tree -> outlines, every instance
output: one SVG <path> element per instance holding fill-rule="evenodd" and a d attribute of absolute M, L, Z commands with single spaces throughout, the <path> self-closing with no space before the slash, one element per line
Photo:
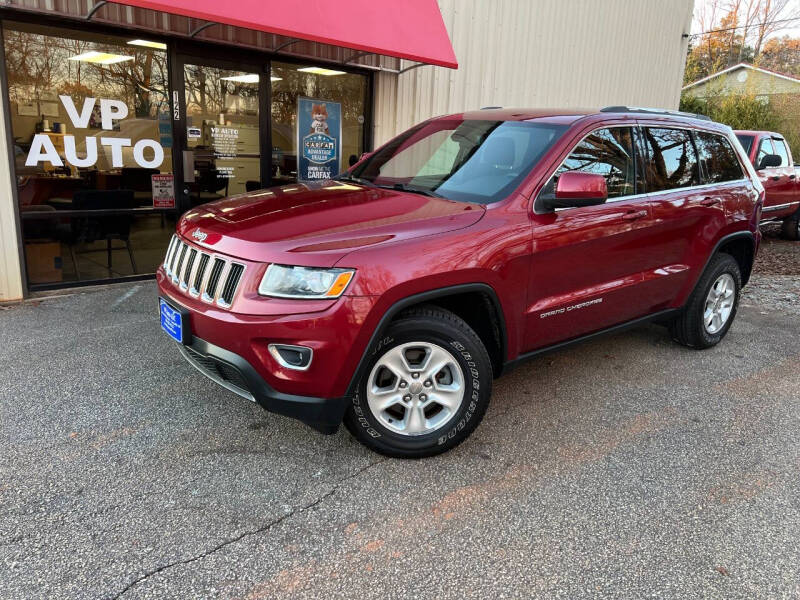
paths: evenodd
<path fill-rule="evenodd" d="M 776 52 L 772 36 L 800 18 L 800 8 L 794 9 L 791 0 L 705 0 L 698 9 L 697 19 L 702 33 L 691 38 L 685 73 L 686 84 L 742 62 L 751 63 L 758 62 L 762 53 L 770 46 L 772 54 Z M 789 53 L 793 47 L 788 46 L 784 49 Z M 797 49 L 795 45 L 794 50 L 797 57 Z"/>
<path fill-rule="evenodd" d="M 784 73 L 800 76 L 800 38 L 792 38 L 785 36 L 781 38 L 773 38 L 767 41 L 756 63 L 758 66 Z"/>
<path fill-rule="evenodd" d="M 709 116 L 712 120 L 729 125 L 732 129 L 779 131 L 785 135 L 794 156 L 800 156 L 800 129 L 794 104 L 779 96 L 771 98 L 767 101 L 752 94 L 730 95 L 715 94 L 705 98 L 697 98 L 690 92 L 683 92 L 680 103 L 680 110 Z"/>
<path fill-rule="evenodd" d="M 770 36 L 786 27 L 785 20 L 799 16 L 800 12 L 797 10 L 790 12 L 786 10 L 790 7 L 790 0 L 759 0 L 756 11 L 758 24 L 755 26 L 754 45 L 754 57 L 758 58 L 765 41 Z"/>

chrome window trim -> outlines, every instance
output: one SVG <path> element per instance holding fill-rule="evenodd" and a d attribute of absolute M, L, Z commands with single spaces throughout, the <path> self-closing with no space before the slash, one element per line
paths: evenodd
<path fill-rule="evenodd" d="M 636 121 L 636 125 L 625 125 L 617 124 L 600 126 L 588 132 L 573 146 L 565 157 L 544 181 L 549 182 L 564 164 L 574 150 L 579 145 L 588 137 L 598 131 L 606 129 L 621 128 L 651 127 L 669 129 L 679 129 L 689 131 L 700 131 L 713 134 L 720 135 L 726 138 L 734 151 L 743 173 L 743 178 L 717 183 L 700 184 L 695 186 L 683 187 L 618 197 L 608 199 L 602 204 L 589 207 L 573 207 L 557 208 L 552 211 L 556 213 L 567 211 L 591 208 L 624 201 L 655 197 L 661 195 L 702 189 L 712 187 L 726 186 L 746 182 L 752 183 L 747 175 L 747 169 L 742 165 L 741 158 L 728 137 L 718 131 L 697 127 L 693 127 L 662 122 L 657 125 Z M 550 212 L 537 212 L 536 205 L 537 195 L 533 202 L 534 214 L 553 214 Z"/>

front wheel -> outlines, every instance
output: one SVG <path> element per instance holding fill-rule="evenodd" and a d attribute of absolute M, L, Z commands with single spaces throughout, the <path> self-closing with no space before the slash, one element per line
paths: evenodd
<path fill-rule="evenodd" d="M 712 258 L 680 315 L 671 322 L 670 331 L 675 341 L 693 348 L 708 348 L 717 344 L 729 330 L 737 311 L 741 287 L 741 272 L 737 262 L 730 254 L 720 253 Z"/>
<path fill-rule="evenodd" d="M 391 324 L 386 334 L 368 350 L 372 356 L 346 414 L 344 422 L 349 431 L 364 445 L 383 454 L 400 458 L 419 458 L 445 452 L 465 440 L 481 421 L 487 409 L 491 392 L 492 368 L 486 349 L 477 334 L 461 319 L 451 312 L 434 307 L 420 307 L 407 311 Z"/>
<path fill-rule="evenodd" d="M 800 220 L 796 216 L 791 218 L 785 219 L 782 223 L 781 233 L 783 238 L 795 241 L 800 240 Z"/>

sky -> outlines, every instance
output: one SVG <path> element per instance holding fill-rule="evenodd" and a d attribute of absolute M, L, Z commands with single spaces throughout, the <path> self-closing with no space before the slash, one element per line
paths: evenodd
<path fill-rule="evenodd" d="M 692 33 L 700 33 L 702 30 L 698 21 L 698 15 L 704 6 L 708 6 L 712 0 L 695 0 L 694 19 L 692 25 Z M 800 20 L 793 23 L 787 23 L 786 28 L 775 33 L 772 37 L 776 36 L 781 37 L 787 35 L 794 37 L 800 37 Z M 787 14 L 792 12 L 796 13 L 800 13 L 800 0 L 791 0 L 790 4 L 785 11 Z M 790 15 L 794 17 L 799 15 Z"/>

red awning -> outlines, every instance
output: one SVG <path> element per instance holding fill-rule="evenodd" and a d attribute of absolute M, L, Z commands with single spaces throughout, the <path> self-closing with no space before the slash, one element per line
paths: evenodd
<path fill-rule="evenodd" d="M 117 3 L 175 14 L 291 37 L 457 69 L 458 64 L 436 0 L 145 0 L 113 0 Z"/>

